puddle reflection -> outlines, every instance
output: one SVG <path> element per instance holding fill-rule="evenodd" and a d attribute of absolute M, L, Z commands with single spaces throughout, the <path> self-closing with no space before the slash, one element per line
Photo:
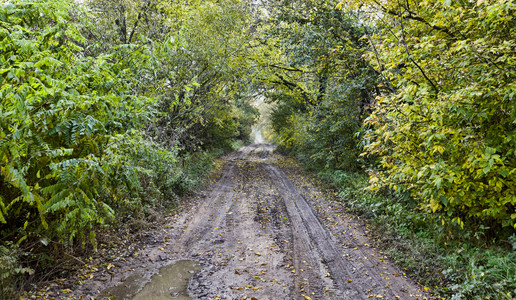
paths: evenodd
<path fill-rule="evenodd" d="M 152 276 L 151 281 L 145 285 L 145 286 L 132 300 L 167 300 L 171 299 L 178 300 L 182 300 L 193 299 L 189 297 L 187 289 L 190 278 L 201 269 L 198 262 L 186 260 L 183 260 L 161 268 L 158 274 Z"/>

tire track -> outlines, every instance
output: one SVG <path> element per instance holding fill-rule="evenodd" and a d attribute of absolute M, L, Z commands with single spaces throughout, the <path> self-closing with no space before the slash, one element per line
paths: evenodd
<path fill-rule="evenodd" d="M 282 196 L 292 223 L 292 229 L 294 237 L 294 254 L 296 263 L 299 267 L 304 259 L 316 267 L 320 260 L 329 271 L 336 291 L 336 296 L 340 299 L 369 299 L 373 297 L 379 297 L 391 299 L 406 299 L 423 297 L 407 278 L 395 276 L 391 278 L 387 277 L 385 269 L 379 268 L 386 264 L 376 260 L 369 247 L 357 244 L 354 248 L 341 249 L 337 244 L 336 240 L 322 224 L 318 218 L 313 208 L 305 199 L 292 182 L 276 164 L 265 164 L 264 168 L 272 179 L 280 188 Z"/>
<path fill-rule="evenodd" d="M 345 278 L 351 278 L 351 273 L 334 244 L 330 243 L 331 239 L 315 215 L 311 207 L 298 192 L 293 184 L 277 165 L 268 164 L 264 166 L 272 180 L 278 184 L 290 218 L 292 222 L 291 230 L 293 231 L 294 241 L 296 267 L 301 268 L 303 261 L 307 261 L 309 265 L 314 266 L 318 265 L 318 262 L 323 262 L 328 268 L 335 284 L 340 292 L 339 298 L 358 299 L 358 292 L 355 286 L 351 285 L 346 286 Z"/>
<path fill-rule="evenodd" d="M 223 168 L 222 176 L 215 184 L 212 190 L 205 198 L 205 200 L 184 231 L 180 238 L 175 242 L 176 246 L 174 253 L 179 254 L 183 254 L 187 253 L 192 254 L 192 247 L 195 242 L 200 241 L 214 228 L 219 227 L 224 221 L 226 217 L 226 212 L 230 211 L 231 208 L 234 203 L 234 179 L 237 174 L 237 168 L 234 162 L 228 161 Z"/>

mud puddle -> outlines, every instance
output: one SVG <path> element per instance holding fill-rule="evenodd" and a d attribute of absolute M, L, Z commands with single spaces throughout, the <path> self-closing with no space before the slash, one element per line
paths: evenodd
<path fill-rule="evenodd" d="M 137 274 L 131 276 L 122 284 L 106 290 L 101 295 L 100 299 L 122 299 L 145 300 L 187 300 L 192 299 L 188 294 L 188 285 L 189 281 L 195 274 L 201 270 L 201 266 L 198 262 L 190 260 L 181 260 L 169 265 L 161 267 L 158 274 L 153 275 L 148 283 L 138 292 L 141 282 L 143 278 Z"/>
<path fill-rule="evenodd" d="M 188 296 L 187 288 L 189 280 L 196 272 L 200 271 L 201 268 L 198 262 L 187 260 L 183 260 L 161 268 L 158 274 L 154 275 L 151 280 L 133 299 L 136 300 L 146 300 L 150 299 L 155 300 L 164 300 L 171 299 L 182 300 L 193 299 Z"/>

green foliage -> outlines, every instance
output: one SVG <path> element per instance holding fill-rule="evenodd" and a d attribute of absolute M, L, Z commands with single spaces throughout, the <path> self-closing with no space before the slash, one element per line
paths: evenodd
<path fill-rule="evenodd" d="M 269 48 L 276 49 L 276 53 L 270 54 L 264 50 L 264 54 L 269 59 L 264 66 L 269 75 L 262 75 L 264 81 L 272 85 L 275 89 L 268 94 L 269 101 L 278 104 L 271 116 L 272 126 L 277 135 L 276 139 L 281 148 L 289 151 L 305 162 L 315 167 L 338 169 L 358 169 L 362 167 L 359 159 L 361 139 L 359 133 L 363 120 L 370 113 L 369 106 L 376 93 L 377 75 L 363 57 L 366 49 L 365 43 L 359 38 L 364 34 L 364 30 L 352 15 L 335 9 L 334 5 L 325 1 L 279 1 L 271 21 L 275 26 L 264 26 L 262 30 L 264 35 L 268 40 L 264 42 Z"/>
<path fill-rule="evenodd" d="M 370 59 L 389 82 L 384 85 L 394 87 L 378 98 L 375 112 L 366 122 L 375 129 L 367 138 L 371 142 L 366 151 L 378 157 L 383 171 L 373 174 L 372 183 L 377 186 L 387 185 L 393 188 L 409 190 L 425 210 L 439 214 L 442 218 L 462 225 L 466 219 L 480 220 L 489 226 L 516 226 L 516 197 L 515 122 L 516 58 L 515 54 L 516 42 L 514 33 L 516 4 L 512 1 L 409 1 L 402 4 L 395 1 L 387 1 L 381 6 L 372 1 L 351 1 L 365 9 L 365 18 L 384 21 L 384 26 L 371 39 L 378 55 L 370 54 Z"/>
<path fill-rule="evenodd" d="M 245 34 L 247 19 L 239 1 L 225 1 L 220 3 L 209 1 L 200 2 L 193 5 L 179 2 L 175 3 L 152 2 L 139 11 L 133 9 L 141 4 L 136 3 L 133 8 L 129 8 L 131 1 L 117 1 L 107 4 L 102 1 L 91 1 L 98 11 L 96 17 L 103 20 L 97 31 L 107 33 L 105 44 L 118 43 L 121 29 L 112 30 L 109 18 L 102 13 L 107 10 L 112 12 L 111 5 L 127 11 L 126 24 L 135 23 L 141 13 L 143 18 L 150 18 L 158 24 L 139 22 L 135 36 L 145 35 L 145 38 L 132 38 L 133 48 L 138 49 L 152 42 L 152 50 L 148 59 L 148 67 L 141 68 L 146 76 L 139 76 L 139 85 L 145 87 L 140 91 L 158 98 L 156 122 L 150 123 L 145 132 L 157 142 L 167 147 L 179 147 L 180 155 L 201 150 L 210 150 L 216 148 L 230 148 L 231 143 L 238 139 L 248 139 L 250 132 L 239 126 L 249 127 L 253 122 L 257 112 L 250 110 L 250 99 L 246 86 L 248 71 L 243 60 L 244 45 L 247 41 Z M 180 14 L 181 20 L 174 20 L 172 15 Z M 167 18 L 163 18 L 163 11 L 172 14 Z M 149 40 L 147 35 L 151 35 L 160 41 Z M 156 31 L 155 26 L 160 26 L 164 32 Z M 138 61 L 132 61 L 128 68 Z"/>
<path fill-rule="evenodd" d="M 278 22 L 262 28 L 264 38 L 255 43 L 266 49 L 256 62 L 267 66 L 259 76 L 275 88 L 268 95 L 269 101 L 277 104 L 270 117 L 280 149 L 288 150 L 310 168 L 323 170 L 324 176 L 339 186 L 340 196 L 351 209 L 364 213 L 379 226 L 390 249 L 390 254 L 439 294 L 457 299 L 512 299 L 515 294 L 515 278 L 514 251 L 506 247 L 516 225 L 515 94 L 516 73 L 515 4 L 512 0 L 459 1 L 392 1 L 359 0 L 343 1 L 336 7 L 343 12 L 333 11 L 331 3 L 285 1 L 271 10 Z M 369 188 L 378 192 L 364 191 L 368 187 L 366 175 L 348 172 L 361 168 L 369 169 Z M 367 155 L 359 156 L 365 146 Z"/>
<path fill-rule="evenodd" d="M 17 283 L 23 281 L 23 275 L 27 274 L 30 275 L 34 274 L 34 270 L 27 267 L 24 267 L 21 261 L 23 256 L 28 254 L 19 249 L 18 245 L 8 242 L 4 245 L 0 245 L 0 296 L 3 300 L 4 297 L 13 297 L 16 292 L 15 288 Z"/>
<path fill-rule="evenodd" d="M 180 205 L 179 198 L 189 193 L 196 188 L 209 168 L 214 157 L 222 153 L 218 151 L 196 153 L 179 157 L 177 149 L 166 148 L 158 144 L 145 139 L 142 134 L 132 131 L 129 135 L 119 135 L 112 138 L 110 146 L 105 153 L 109 159 L 106 163 L 106 174 L 109 179 L 109 185 L 105 191 L 104 196 L 118 216 L 118 222 L 128 222 L 153 215 L 156 209 L 171 208 L 176 208 Z"/>
<path fill-rule="evenodd" d="M 368 191 L 368 174 L 345 171 L 325 171 L 319 173 L 319 177 L 326 179 L 337 188 L 338 196 L 352 212 L 362 214 L 374 224 L 374 233 L 386 248 L 388 255 L 409 272 L 412 276 L 431 290 L 435 295 L 450 299 L 508 299 L 513 299 L 516 294 L 516 234 L 505 238 L 486 226 L 467 226 L 462 228 L 456 224 L 446 224 L 444 227 L 438 218 L 420 212 L 416 201 L 406 193 L 395 192 L 384 189 L 379 192 Z"/>
<path fill-rule="evenodd" d="M 247 141 L 257 113 L 250 105 L 250 90 L 246 85 L 247 70 L 242 55 L 247 19 L 239 1 L 176 3 L 157 1 L 89 1 L 79 4 L 66 0 L 47 0 L 27 1 L 19 0 L 0 4 L 0 231 L 0 259 L 8 269 L 2 269 L 0 283 L 5 291 L 15 292 L 16 284 L 33 271 L 40 272 L 53 263 L 55 253 L 74 251 L 75 245 L 96 247 L 95 232 L 102 227 L 152 217 L 157 208 L 179 206 L 179 197 L 192 191 L 206 174 L 214 156 L 231 149 L 237 139 Z M 27 253 L 32 257 L 29 261 L 19 259 Z"/>
<path fill-rule="evenodd" d="M 32 1 L 3 5 L 1 10 L 2 24 L 0 35 L 2 53 L 0 59 L 2 63 L 0 96 L 2 103 L 0 110 L 1 119 L 0 174 L 2 185 L 8 193 L 2 193 L 2 222 L 13 228 L 23 228 L 22 239 L 29 232 L 35 233 L 43 231 L 53 236 L 73 240 L 77 234 L 92 232 L 94 223 L 103 223 L 105 217 L 112 215 L 110 208 L 98 198 L 107 181 L 103 167 L 103 153 L 109 142 L 109 136 L 122 130 L 120 123 L 126 121 L 125 115 L 143 111 L 142 107 L 148 103 L 142 98 L 131 98 L 124 95 L 129 85 L 104 58 L 87 58 L 80 55 L 82 48 L 78 45 L 85 41 L 79 31 L 81 24 L 72 21 L 70 2 Z M 138 120 L 133 118 L 125 127 L 135 125 Z M 33 216 L 39 216 L 39 223 L 31 222 Z"/>

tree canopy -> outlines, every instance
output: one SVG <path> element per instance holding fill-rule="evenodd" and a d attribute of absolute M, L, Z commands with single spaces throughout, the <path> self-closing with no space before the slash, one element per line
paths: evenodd
<path fill-rule="evenodd" d="M 375 52 L 369 55 L 371 63 L 381 72 L 387 83 L 381 96 L 376 99 L 375 110 L 365 123 L 373 128 L 368 137 L 370 143 L 366 150 L 379 158 L 382 171 L 374 174 L 372 182 L 375 186 L 388 185 L 393 188 L 406 189 L 429 211 L 448 217 L 461 224 L 465 218 L 475 218 L 516 227 L 516 193 L 515 126 L 516 122 L 515 101 L 516 75 L 515 5 L 513 1 L 409 1 L 402 4 L 395 1 L 386 1 L 381 4 L 375 1 L 353 1 L 349 8 L 360 7 L 361 16 L 367 22 L 381 23 L 380 29 L 370 36 Z"/>

